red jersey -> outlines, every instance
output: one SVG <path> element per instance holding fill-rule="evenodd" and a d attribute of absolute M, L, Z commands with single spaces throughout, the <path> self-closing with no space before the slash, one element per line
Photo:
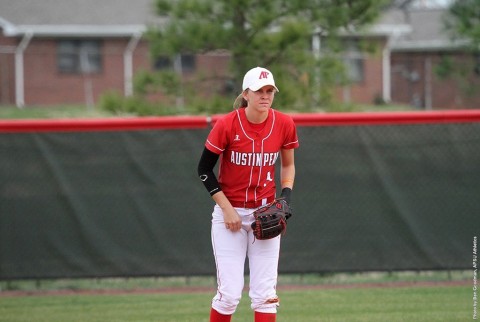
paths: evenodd
<path fill-rule="evenodd" d="M 207 138 L 205 147 L 213 153 L 221 154 L 218 179 L 221 189 L 230 201 L 235 203 L 252 202 L 265 202 L 274 198 L 276 189 L 274 177 L 275 173 L 274 165 L 280 154 L 280 150 L 297 148 L 299 144 L 295 125 L 291 117 L 270 108 L 268 118 L 262 124 L 253 124 L 248 121 L 245 114 L 245 108 L 240 108 L 229 113 L 217 121 Z"/>

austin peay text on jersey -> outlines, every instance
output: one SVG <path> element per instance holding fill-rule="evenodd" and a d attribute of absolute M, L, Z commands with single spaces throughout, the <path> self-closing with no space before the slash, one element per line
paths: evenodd
<path fill-rule="evenodd" d="M 236 165 L 247 166 L 270 166 L 274 165 L 279 155 L 279 152 L 271 153 L 245 153 L 241 152 L 231 151 L 231 157 L 230 159 L 232 163 Z"/>

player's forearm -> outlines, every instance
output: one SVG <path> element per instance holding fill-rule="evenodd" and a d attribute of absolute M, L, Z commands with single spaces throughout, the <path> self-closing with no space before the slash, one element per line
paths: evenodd
<path fill-rule="evenodd" d="M 286 166 L 282 166 L 280 173 L 281 181 L 281 188 L 288 188 L 293 189 L 294 182 L 295 178 L 295 168 L 294 164 L 293 164 Z"/>
<path fill-rule="evenodd" d="M 293 189 L 294 182 L 295 176 L 294 149 L 281 149 L 281 164 L 280 175 L 281 187 L 282 189 L 287 188 Z"/>
<path fill-rule="evenodd" d="M 223 191 L 220 191 L 211 196 L 213 197 L 212 198 L 219 207 L 223 210 L 225 210 L 233 207 L 228 199 L 225 195 Z"/>
<path fill-rule="evenodd" d="M 295 175 L 295 168 L 293 164 L 292 165 L 284 167 L 282 167 L 281 172 L 281 188 L 282 186 L 281 194 L 281 198 L 285 199 L 289 204 L 291 201 L 291 195 L 293 187 Z"/>
<path fill-rule="evenodd" d="M 233 232 L 240 230 L 242 226 L 242 220 L 235 209 L 225 195 L 223 191 L 220 191 L 211 196 L 213 199 L 222 210 L 225 224 L 227 229 L 231 230 Z"/>

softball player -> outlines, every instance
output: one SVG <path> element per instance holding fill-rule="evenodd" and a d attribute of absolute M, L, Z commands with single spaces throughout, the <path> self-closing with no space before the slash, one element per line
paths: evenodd
<path fill-rule="evenodd" d="M 280 246 L 280 236 L 267 240 L 255 240 L 252 232 L 253 210 L 274 200 L 276 190 L 274 165 L 279 156 L 281 160 L 280 178 L 282 191 L 281 195 L 289 202 L 295 176 L 294 149 L 299 146 L 296 129 L 293 121 L 290 117 L 271 108 L 275 93 L 278 92 L 272 73 L 265 68 L 257 67 L 246 72 L 243 81 L 243 91 L 234 104 L 234 110 L 217 121 L 207 138 L 204 149 L 198 165 L 198 175 L 216 203 L 213 210 L 211 235 L 217 273 L 217 292 L 212 301 L 210 322 L 229 322 L 239 303 L 244 285 L 244 265 L 247 256 L 249 260 L 250 278 L 249 295 L 256 322 L 275 321 L 279 300 L 276 294 L 277 275 Z M 218 180 L 213 170 L 220 156 Z"/>

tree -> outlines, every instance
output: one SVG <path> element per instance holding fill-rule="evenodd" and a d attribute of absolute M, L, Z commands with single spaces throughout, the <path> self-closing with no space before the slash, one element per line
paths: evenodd
<path fill-rule="evenodd" d="M 449 11 L 451 18 L 447 22 L 447 27 L 452 31 L 454 36 L 470 40 L 469 41 L 469 47 L 475 51 L 480 51 L 480 1 L 476 0 L 458 0 L 453 3 L 449 9 Z"/>
<path fill-rule="evenodd" d="M 437 76 L 441 79 L 453 79 L 467 96 L 472 96 L 477 94 L 478 90 L 478 76 L 480 76 L 480 1 L 476 0 L 457 0 L 452 3 L 448 10 L 448 14 L 445 20 L 445 27 L 450 33 L 453 44 L 459 45 L 462 50 L 464 55 L 461 57 L 453 57 L 449 55 L 444 55 L 440 62 L 436 67 L 435 71 Z"/>
<path fill-rule="evenodd" d="M 313 99 L 325 100 L 329 95 L 325 88 L 330 87 L 341 78 L 342 67 L 338 60 L 332 59 L 332 54 L 316 58 L 312 50 L 312 36 L 315 31 L 329 39 L 330 48 L 337 48 L 336 53 L 341 48 L 333 45 L 338 37 L 339 32 L 358 30 L 373 22 L 386 2 L 374 0 L 192 0 L 156 0 L 156 14 L 166 18 L 166 25 L 151 30 L 149 36 L 154 56 L 172 56 L 188 53 L 202 53 L 220 49 L 228 50 L 231 55 L 231 72 L 235 84 L 239 84 L 245 71 L 254 66 L 261 65 L 273 71 L 282 93 L 279 99 L 284 103 L 292 105 L 311 104 Z M 310 94 L 318 92 L 316 80 L 321 76 L 323 95 L 320 97 Z"/>
<path fill-rule="evenodd" d="M 474 72 L 480 76 L 480 1 L 476 0 L 458 0 L 453 3 L 449 10 L 449 12 L 451 19 L 447 19 L 447 27 L 451 30 L 454 37 L 467 40 L 467 48 L 474 56 L 475 63 Z"/>

